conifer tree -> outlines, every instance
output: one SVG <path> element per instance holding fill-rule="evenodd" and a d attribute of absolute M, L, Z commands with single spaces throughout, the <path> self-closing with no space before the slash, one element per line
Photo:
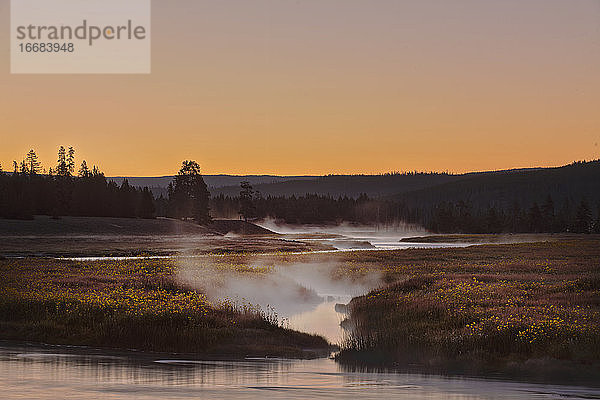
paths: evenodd
<path fill-rule="evenodd" d="M 67 162 L 67 167 L 68 175 L 71 176 L 74 174 L 75 168 L 75 151 L 73 147 L 69 147 L 67 157 L 66 164 Z"/>
<path fill-rule="evenodd" d="M 39 173 L 41 169 L 41 164 L 38 159 L 37 155 L 33 149 L 32 149 L 27 153 L 26 157 L 26 161 L 28 169 L 29 174 L 35 175 Z"/>
<path fill-rule="evenodd" d="M 200 172 L 200 165 L 196 162 L 187 160 L 183 162 L 180 170 L 169 187 L 169 214 L 177 218 L 192 218 L 199 224 L 208 224 L 211 220 L 209 213 L 209 192 Z"/>
<path fill-rule="evenodd" d="M 66 155 L 66 151 L 64 147 L 60 145 L 58 152 L 58 158 L 57 163 L 56 172 L 58 176 L 68 176 L 68 169 Z"/>
<path fill-rule="evenodd" d="M 78 172 L 78 176 L 84 178 L 85 178 L 89 177 L 91 174 L 87 166 L 87 164 L 85 160 L 83 160 L 81 164 L 80 168 Z"/>

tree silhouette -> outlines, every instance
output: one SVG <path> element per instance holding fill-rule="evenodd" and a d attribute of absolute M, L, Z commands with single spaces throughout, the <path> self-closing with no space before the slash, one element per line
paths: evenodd
<path fill-rule="evenodd" d="M 27 165 L 28 171 L 30 174 L 34 175 L 38 174 L 41 170 L 41 164 L 39 160 L 37 155 L 33 149 L 32 149 L 27 153 L 26 157 L 26 161 L 25 159 Z"/>
<path fill-rule="evenodd" d="M 70 176 L 74 174 L 75 166 L 75 151 L 73 147 L 69 147 L 66 162 L 67 170 L 67 174 Z"/>
<path fill-rule="evenodd" d="M 590 233 L 592 225 L 592 216 L 590 208 L 585 200 L 581 200 L 576 212 L 575 222 L 574 224 L 573 231 L 577 233 Z"/>
<path fill-rule="evenodd" d="M 91 173 L 88 168 L 85 160 L 83 160 L 81 164 L 80 168 L 78 172 L 78 176 L 81 177 L 87 177 L 91 176 Z"/>
<path fill-rule="evenodd" d="M 56 174 L 59 176 L 68 176 L 68 171 L 69 171 L 67 163 L 66 152 L 65 148 L 62 146 L 60 146 L 58 152 L 58 156 L 56 170 Z"/>
<path fill-rule="evenodd" d="M 528 217 L 529 221 L 529 232 L 542 232 L 543 220 L 542 213 L 537 203 L 538 202 L 534 202 L 532 206 L 529 210 L 529 213 Z"/>
<path fill-rule="evenodd" d="M 147 187 L 144 187 L 142 191 L 140 200 L 138 208 L 138 215 L 142 218 L 150 219 L 155 217 L 156 208 L 155 208 L 153 196 Z"/>
<path fill-rule="evenodd" d="M 209 213 L 209 193 L 200 171 L 200 165 L 196 162 L 187 160 L 182 162 L 182 167 L 174 178 L 173 182 L 169 186 L 169 215 L 178 218 L 192 218 L 199 224 L 208 224 L 211 220 Z"/>
<path fill-rule="evenodd" d="M 240 185 L 241 187 L 240 196 L 239 194 L 240 208 L 239 213 L 242 218 L 246 221 L 250 218 L 250 219 L 256 217 L 256 208 L 254 204 L 253 199 L 254 192 L 253 188 L 248 181 L 242 181 Z"/>
<path fill-rule="evenodd" d="M 26 160 L 22 160 L 19 166 L 19 172 L 24 175 L 24 174 L 28 174 L 29 172 L 28 164 L 27 164 Z"/>
<path fill-rule="evenodd" d="M 542 225 L 542 230 L 545 232 L 553 232 L 556 228 L 554 204 L 552 197 L 549 194 L 541 207 Z"/>

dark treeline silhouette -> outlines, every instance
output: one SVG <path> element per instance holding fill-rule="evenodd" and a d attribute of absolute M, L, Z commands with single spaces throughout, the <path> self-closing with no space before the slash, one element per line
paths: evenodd
<path fill-rule="evenodd" d="M 302 196 L 262 196 L 257 191 L 252 200 L 252 207 L 248 206 L 246 198 L 221 194 L 211 199 L 211 207 L 215 216 L 232 218 L 238 214 L 258 219 L 270 217 L 289 224 L 323 224 L 338 223 L 343 221 L 367 224 L 392 224 L 400 222 L 417 223 L 434 232 L 453 233 L 560 232 L 600 233 L 600 161 L 578 162 L 558 168 L 505 171 L 496 173 L 472 174 L 466 179 L 441 184 L 391 197 L 371 198 L 365 194 L 355 197 L 309 194 Z M 242 210 L 253 210 L 250 215 Z"/>
<path fill-rule="evenodd" d="M 318 177 L 309 177 L 302 179 L 293 179 L 268 183 L 250 184 L 264 196 L 303 196 L 308 193 L 321 195 L 357 197 L 364 193 L 372 198 L 393 195 L 403 192 L 407 192 L 462 179 L 462 175 L 452 175 L 447 173 L 421 172 L 396 172 L 374 175 L 329 175 Z M 234 186 L 214 187 L 210 189 L 213 196 L 223 195 L 234 197 L 239 194 L 239 182 Z"/>
<path fill-rule="evenodd" d="M 0 172 L 0 217 L 18 219 L 31 219 L 35 215 L 68 216 L 138 217 L 152 219 L 155 215 L 155 208 L 153 196 L 147 188 L 137 188 L 130 186 L 126 180 L 120 185 L 107 181 L 103 173 L 95 166 L 90 170 L 84 160 L 79 170 L 75 175 L 74 149 L 72 147 L 67 150 L 61 146 L 58 153 L 58 160 L 55 168 L 50 168 L 48 172 L 42 171 L 37 156 L 33 150 L 28 153 L 25 160 L 19 164 L 14 161 L 12 173 Z"/>
<path fill-rule="evenodd" d="M 246 220 L 271 218 L 289 224 L 334 224 L 344 222 L 351 222 L 363 224 L 384 223 L 393 223 L 418 219 L 398 201 L 370 199 L 365 193 L 355 198 L 344 196 L 336 197 L 325 195 L 309 194 L 302 196 L 265 196 L 255 195 L 249 206 L 247 198 L 237 196 L 233 197 L 222 194 L 211 198 L 211 210 L 216 217 L 231 218 L 239 214 Z"/>
<path fill-rule="evenodd" d="M 484 233 L 509 232 L 598 232 L 600 228 L 600 160 L 588 162 L 578 162 L 562 167 L 478 175 L 452 183 L 448 183 L 396 196 L 395 199 L 406 204 L 407 208 L 417 210 L 418 221 L 431 230 L 437 232 L 479 232 Z"/>
<path fill-rule="evenodd" d="M 67 149 L 61 146 L 58 152 L 57 166 L 46 171 L 42 170 L 41 165 L 35 152 L 31 149 L 21 163 L 13 162 L 13 172 L 4 172 L 0 166 L 0 218 L 23 219 L 32 219 L 34 215 L 67 216 L 117 217 L 134 218 L 154 218 L 158 215 L 182 219 L 191 219 L 200 224 L 210 223 L 209 204 L 209 193 L 202 177 L 199 165 L 194 161 L 184 161 L 180 170 L 168 188 L 168 197 L 155 199 L 148 187 L 141 188 L 130 186 L 127 179 L 122 180 L 120 185 L 106 179 L 103 173 L 94 165 L 90 171 L 85 160 L 75 175 L 75 151 L 71 146 Z"/>
<path fill-rule="evenodd" d="M 252 202 L 253 206 L 244 205 L 239 196 L 233 197 L 221 195 L 211 198 L 211 208 L 215 217 L 226 218 L 235 218 L 239 212 L 246 220 L 271 218 L 289 224 L 308 224 L 321 225 L 348 222 L 363 224 L 394 224 L 401 222 L 420 224 L 432 232 L 449 233 L 495 233 L 512 232 L 516 233 L 535 232 L 557 232 L 600 233 L 600 207 L 594 212 L 585 199 L 578 202 L 567 202 L 557 207 L 550 196 L 540 205 L 534 202 L 530 207 L 521 208 L 516 202 L 512 208 L 506 209 L 491 205 L 485 208 L 474 209 L 472 204 L 462 201 L 454 203 L 446 202 L 430 207 L 412 207 L 402 200 L 392 200 L 372 199 L 365 195 L 356 198 L 342 197 L 335 198 L 331 196 L 309 195 L 296 197 L 272 196 L 254 198 Z M 246 211 L 252 209 L 252 214 L 244 214 L 242 210 Z"/>
<path fill-rule="evenodd" d="M 209 212 L 209 193 L 200 171 L 200 165 L 196 162 L 187 160 L 183 162 L 180 170 L 168 187 L 168 199 L 165 200 L 161 195 L 158 201 L 161 204 L 160 209 L 163 215 L 174 218 L 183 219 L 192 219 L 199 224 L 207 224 L 211 222 L 211 218 Z"/>
<path fill-rule="evenodd" d="M 235 195 L 219 194 L 211 198 L 197 162 L 184 161 L 180 170 L 168 187 L 166 197 L 162 195 L 155 199 L 148 188 L 132 187 L 125 178 L 119 185 L 107 179 L 95 166 L 90 170 L 84 160 L 75 174 L 75 149 L 60 147 L 56 166 L 44 172 L 34 150 L 29 151 L 21 163 L 13 162 L 13 172 L 0 172 L 0 217 L 26 219 L 39 215 L 99 216 L 152 218 L 158 216 L 193 220 L 200 224 L 209 224 L 212 218 L 241 218 L 248 220 L 270 218 L 290 224 L 331 224 L 343 222 L 366 224 L 394 224 L 402 222 L 419 224 L 431 231 L 449 233 L 554 232 L 600 232 L 600 161 L 578 162 L 563 167 L 467 174 L 459 177 L 445 174 L 393 174 L 378 176 L 374 180 L 388 183 L 406 181 L 413 190 L 407 191 L 405 187 L 391 188 L 387 186 L 380 191 L 388 193 L 396 189 L 396 196 L 310 194 L 300 195 L 263 195 L 245 180 Z M 334 193 L 349 183 L 352 177 L 344 175 L 334 186 Z M 355 176 L 371 192 L 376 191 L 368 177 Z M 355 181 L 351 186 L 353 193 L 357 188 Z"/>

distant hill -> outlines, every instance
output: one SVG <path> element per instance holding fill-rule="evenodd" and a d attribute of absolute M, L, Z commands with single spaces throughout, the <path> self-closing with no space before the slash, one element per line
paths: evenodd
<path fill-rule="evenodd" d="M 461 179 L 417 190 L 397 194 L 394 198 L 403 200 L 410 206 L 417 206 L 422 207 L 443 202 L 452 202 L 463 201 L 468 202 L 475 207 L 485 207 L 490 206 L 504 208 L 508 208 L 516 202 L 522 205 L 529 205 L 535 202 L 541 204 L 550 194 L 557 205 L 566 201 L 578 202 L 584 199 L 592 206 L 600 203 L 600 160 L 588 162 L 577 162 L 563 167 L 501 171 L 482 174 L 471 174 Z"/>
<path fill-rule="evenodd" d="M 203 175 L 204 180 L 212 193 L 217 193 L 220 188 L 229 187 L 231 192 L 237 195 L 239 192 L 239 186 L 241 181 L 247 181 L 254 186 L 262 184 L 272 184 L 286 181 L 309 180 L 317 178 L 317 176 L 286 176 L 264 175 L 227 175 L 221 174 L 219 175 Z M 130 185 L 141 187 L 149 187 L 156 197 L 161 194 L 166 195 L 168 184 L 173 181 L 174 176 L 148 177 L 125 177 L 119 176 L 117 177 L 107 177 L 107 179 L 120 185 L 124 179 L 127 179 Z"/>
<path fill-rule="evenodd" d="M 311 179 L 297 180 L 290 180 L 279 182 L 254 185 L 254 189 L 259 191 L 264 196 L 300 196 L 308 193 L 323 195 L 357 197 L 363 193 L 373 197 L 385 196 L 428 187 L 461 179 L 461 175 L 415 173 L 417 174 L 352 175 L 329 175 Z M 210 190 L 213 195 L 222 194 L 232 196 L 239 194 L 239 186 L 227 186 Z"/>
<path fill-rule="evenodd" d="M 213 197 L 222 194 L 228 196 L 235 196 L 239 195 L 241 181 L 249 181 L 252 186 L 264 196 L 301 196 L 307 194 L 356 197 L 363 193 L 371 197 L 384 197 L 424 189 L 442 184 L 464 180 L 475 176 L 500 174 L 498 173 L 532 171 L 537 169 L 516 170 L 493 172 L 481 172 L 462 174 L 430 173 L 403 173 L 372 175 L 338 175 L 316 176 L 236 175 L 205 175 L 204 179 Z M 162 177 L 112 177 L 106 178 L 120 184 L 126 178 L 130 185 L 142 187 L 146 186 L 150 188 L 155 196 L 165 195 L 167 186 L 172 181 L 173 176 Z"/>
<path fill-rule="evenodd" d="M 600 191 L 599 161 L 573 163 L 564 167 L 544 168 L 534 168 L 478 172 L 462 174 L 430 173 L 413 173 L 370 175 L 285 176 L 265 175 L 205 175 L 204 179 L 212 195 L 238 196 L 240 190 L 239 182 L 248 181 L 264 196 L 302 196 L 306 194 L 357 197 L 364 192 L 371 198 L 403 199 L 409 206 L 421 206 L 435 204 L 444 201 L 468 201 L 475 206 L 482 205 L 496 205 L 504 207 L 516 201 L 527 205 L 534 201 L 542 202 L 550 193 L 557 203 L 567 198 L 578 201 L 584 196 L 593 206 L 597 202 Z M 165 194 L 167 185 L 173 180 L 172 175 L 162 177 L 126 177 L 132 186 L 149 186 L 155 195 Z M 120 184 L 125 177 L 112 177 L 108 179 Z"/>

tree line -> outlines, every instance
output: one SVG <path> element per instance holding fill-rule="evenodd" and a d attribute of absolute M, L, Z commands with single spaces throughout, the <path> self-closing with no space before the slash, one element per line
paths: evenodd
<path fill-rule="evenodd" d="M 200 171 L 200 166 L 194 161 L 184 161 L 179 171 L 168 188 L 168 197 L 155 198 L 149 188 L 132 187 L 126 179 L 119 185 L 107 179 L 97 166 L 89 167 L 84 159 L 76 173 L 75 166 L 75 148 L 59 146 L 56 165 L 44 170 L 34 150 L 30 150 L 20 163 L 14 160 L 12 172 L 4 172 L 0 164 L 0 218 L 21 219 L 32 219 L 34 215 L 104 217 L 149 218 L 164 216 L 181 219 L 190 219 L 202 225 L 211 222 L 209 211 L 209 193 Z"/>
<path fill-rule="evenodd" d="M 13 162 L 13 172 L 3 172 L 0 165 L 0 218 L 30 219 L 35 215 L 152 218 L 159 216 L 191 220 L 201 224 L 209 224 L 212 218 L 242 218 L 249 221 L 270 218 L 290 224 L 312 224 L 321 225 L 345 222 L 364 224 L 395 224 L 400 222 L 420 224 L 430 231 L 447 233 L 564 232 L 600 233 L 600 191 L 596 190 L 596 180 L 600 166 L 598 162 L 574 164 L 572 168 L 558 171 L 563 180 L 572 186 L 566 187 L 549 178 L 542 188 L 549 189 L 543 201 L 538 200 L 541 187 L 536 187 L 535 196 L 522 188 L 532 186 L 531 180 L 523 179 L 523 175 L 480 176 L 468 181 L 450 182 L 394 197 L 372 198 L 363 193 L 357 196 L 335 196 L 319 194 L 263 196 L 247 182 L 241 182 L 239 195 L 231 196 L 220 194 L 211 198 L 197 162 L 186 160 L 168 187 L 166 196 L 155 198 L 148 188 L 131 187 L 126 179 L 120 185 L 108 180 L 96 166 L 88 167 L 85 159 L 75 172 L 75 149 L 61 146 L 58 151 L 56 165 L 44 171 L 34 150 L 30 150 L 20 163 Z M 507 200 L 512 189 L 512 201 Z"/>
<path fill-rule="evenodd" d="M 356 198 L 344 196 L 335 197 L 326 195 L 284 196 L 255 196 L 250 203 L 244 196 L 234 197 L 221 195 L 211 198 L 211 208 L 216 217 L 231 218 L 240 215 L 245 219 L 256 220 L 270 218 L 289 224 L 304 224 L 323 225 L 347 222 L 362 224 L 391 225 L 401 222 L 418 224 L 433 232 L 444 233 L 494 233 L 559 232 L 600 233 L 600 208 L 594 213 L 585 198 L 577 203 L 568 201 L 557 208 L 549 194 L 543 204 L 539 205 L 535 202 L 528 207 L 522 207 L 516 202 L 507 210 L 493 204 L 482 208 L 476 208 L 468 201 L 449 202 L 443 201 L 437 204 L 420 207 L 415 207 L 402 200 L 374 199 L 364 194 Z"/>
<path fill-rule="evenodd" d="M 107 180 L 102 172 L 95 165 L 90 169 L 84 159 L 75 173 L 75 150 L 71 147 L 65 149 L 62 145 L 58 151 L 57 164 L 46 171 L 41 169 L 41 164 L 34 150 L 29 151 L 21 163 L 13 162 L 13 171 L 9 173 L 0 170 L 0 217 L 16 219 L 32 219 L 34 215 L 67 216 L 130 217 L 151 218 L 155 216 L 154 198 L 148 188 L 131 187 L 125 179 L 120 186 Z"/>

